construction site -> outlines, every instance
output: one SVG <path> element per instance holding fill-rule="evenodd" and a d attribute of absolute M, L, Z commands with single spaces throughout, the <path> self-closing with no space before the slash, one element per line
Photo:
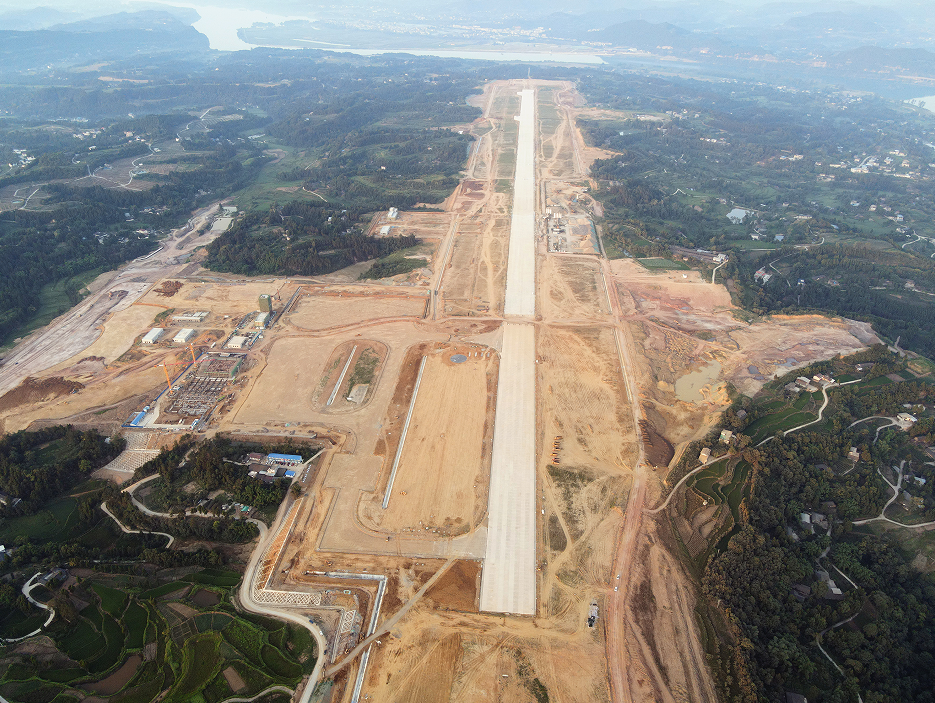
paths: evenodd
<path fill-rule="evenodd" d="M 746 323 L 735 312 L 727 290 L 692 271 L 648 270 L 631 259 L 609 260 L 603 254 L 590 163 L 608 154 L 585 145 L 576 118 L 612 118 L 610 111 L 589 109 L 570 82 L 489 81 L 472 100 L 484 114 L 461 128 L 475 137 L 462 181 L 437 212 L 378 212 L 368 230 L 377 237 L 413 234 L 427 242 L 426 266 L 407 280 L 356 281 L 360 270 L 309 279 L 247 279 L 210 273 L 188 260 L 154 257 L 142 271 L 114 272 L 85 306 L 98 317 L 81 344 L 54 334 L 32 349 L 24 375 L 1 378 L 0 419 L 6 432 L 49 421 L 116 429 L 135 413 L 145 412 L 137 426 L 127 427 L 129 449 L 103 474 L 118 482 L 184 430 L 209 436 L 321 438 L 326 448 L 313 464 L 295 470 L 300 496 L 289 496 L 254 550 L 240 595 L 253 610 L 313 627 L 326 643 L 319 692 L 331 702 L 551 702 L 716 701 L 695 609 L 695 585 L 678 558 L 667 520 L 643 512 L 659 504 L 669 471 L 688 442 L 703 436 L 727 401 L 728 384 L 750 394 L 774 375 L 818 359 L 864 348 L 876 339 L 867 324 L 813 316 Z M 141 337 L 156 326 L 170 331 L 146 345 Z M 193 332 L 185 343 L 172 341 L 185 329 Z M 242 336 L 250 340 L 234 350 L 229 342 Z M 125 294 L 114 301 L 116 280 Z"/>

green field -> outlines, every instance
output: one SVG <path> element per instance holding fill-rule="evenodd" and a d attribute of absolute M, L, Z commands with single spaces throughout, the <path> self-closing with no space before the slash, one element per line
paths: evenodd
<path fill-rule="evenodd" d="M 675 261 L 662 258 L 655 257 L 649 258 L 636 259 L 636 261 L 646 268 L 652 270 L 691 270 L 691 268 L 686 262 L 680 261 Z"/>
<path fill-rule="evenodd" d="M 71 278 L 48 284 L 42 287 L 37 300 L 38 304 L 32 316 L 17 330 L 16 335 L 20 337 L 24 336 L 35 330 L 45 326 L 55 318 L 71 309 L 80 299 L 74 300 L 68 296 L 69 289 L 80 291 L 79 295 L 82 299 L 87 293 L 86 286 L 102 273 L 102 269 L 95 269 L 75 276 Z M 0 344 L 0 351 L 9 350 L 13 345 L 14 337 L 12 336 Z"/>
<path fill-rule="evenodd" d="M 125 592 L 110 588 L 101 584 L 94 584 L 93 589 L 101 599 L 101 607 L 105 612 L 115 616 L 122 612 L 126 604 L 128 596 Z"/>
<path fill-rule="evenodd" d="M 293 688 L 313 668 L 317 655 L 313 639 L 306 630 L 267 619 L 241 616 L 231 602 L 231 591 L 239 582 L 239 574 L 223 569 L 205 569 L 186 578 L 217 595 L 215 604 L 201 608 L 193 599 L 198 587 L 178 598 L 178 602 L 197 612 L 190 617 L 170 608 L 162 600 L 156 608 L 146 603 L 150 598 L 178 591 L 189 583 L 174 580 L 153 588 L 150 578 L 104 573 L 80 581 L 73 587 L 72 596 L 89 603 L 71 624 L 58 617 L 47 632 L 60 650 L 80 664 L 80 668 L 57 669 L 30 657 L 15 658 L 0 678 L 0 688 L 11 701 L 70 701 L 88 694 L 77 687 L 105 678 L 125 662 L 128 656 L 142 652 L 145 642 L 157 642 L 156 659 L 142 663 L 121 691 L 109 700 L 121 703 L 151 703 L 157 696 L 168 703 L 217 703 L 233 694 L 220 671 L 230 665 L 240 671 L 248 687 L 241 695 L 253 696 L 272 684 Z"/>
<path fill-rule="evenodd" d="M 421 258 L 406 258 L 418 255 L 432 255 L 432 247 L 425 245 L 417 246 L 397 251 L 385 257 L 375 260 L 371 268 L 359 275 L 361 280 L 386 278 L 410 272 L 417 269 L 430 266 L 432 261 Z"/>
<path fill-rule="evenodd" d="M 77 500 L 66 496 L 57 499 L 47 504 L 43 510 L 34 514 L 5 520 L 0 527 L 0 542 L 13 542 L 15 538 L 22 535 L 39 542 L 43 542 L 56 538 L 69 528 L 69 518 L 76 512 Z"/>

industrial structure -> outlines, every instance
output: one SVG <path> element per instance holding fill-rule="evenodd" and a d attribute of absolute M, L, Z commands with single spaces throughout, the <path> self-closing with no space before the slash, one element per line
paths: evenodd
<path fill-rule="evenodd" d="M 228 383 L 234 379 L 242 364 L 245 355 L 225 354 L 210 354 L 200 362 L 193 372 L 187 376 L 187 380 L 184 385 L 172 387 L 173 401 L 168 412 L 184 416 L 202 418 L 210 412 L 224 396 Z M 195 363 L 194 353 L 191 360 Z"/>
<path fill-rule="evenodd" d="M 209 354 L 207 358 L 202 361 L 195 373 L 195 377 L 220 380 L 232 380 L 239 371 L 245 356 L 241 354 L 230 354 L 222 353 L 220 354 Z"/>
<path fill-rule="evenodd" d="M 146 344 L 155 344 L 163 335 L 166 329 L 162 328 L 153 328 L 142 338 L 141 343 Z"/>
<path fill-rule="evenodd" d="M 285 454 L 271 453 L 267 455 L 267 465 L 279 464 L 285 466 L 297 466 L 302 463 L 302 459 L 301 455 L 293 455 Z"/>
<path fill-rule="evenodd" d="M 260 329 L 265 329 L 269 320 L 272 314 L 268 312 L 261 312 L 256 318 L 254 322 L 255 328 Z"/>
<path fill-rule="evenodd" d="M 198 311 L 192 312 L 188 311 L 178 315 L 174 315 L 172 319 L 177 322 L 191 322 L 202 323 L 209 314 L 207 311 Z"/>
<path fill-rule="evenodd" d="M 195 335 L 195 330 L 190 328 L 185 328 L 180 330 L 173 338 L 173 342 L 183 344 L 189 342 Z"/>
<path fill-rule="evenodd" d="M 271 313 L 273 309 L 272 302 L 272 297 L 268 294 L 261 294 L 258 299 L 259 309 L 262 313 Z"/>

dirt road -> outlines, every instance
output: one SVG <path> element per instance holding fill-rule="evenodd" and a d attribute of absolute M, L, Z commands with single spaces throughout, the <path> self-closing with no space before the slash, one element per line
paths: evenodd
<path fill-rule="evenodd" d="M 612 570 L 614 575 L 615 590 L 608 600 L 608 620 L 606 630 L 608 667 L 611 683 L 612 700 L 616 703 L 628 703 L 633 700 L 628 681 L 627 611 L 628 597 L 630 593 L 632 567 L 646 498 L 645 451 L 640 433 L 636 432 L 639 454 L 633 472 L 633 482 L 630 489 L 624 520 L 617 542 L 617 547 Z M 607 261 L 602 259 L 602 273 L 604 277 L 604 288 L 608 293 L 610 306 L 615 324 L 615 338 L 628 397 L 635 422 L 642 418 L 642 413 L 636 391 L 638 387 L 634 375 L 634 368 L 631 357 L 629 336 L 620 318 L 619 303 L 614 295 L 610 295 Z"/>
<path fill-rule="evenodd" d="M 0 371 L 0 396 L 18 385 L 27 377 L 35 375 L 78 354 L 92 344 L 100 335 L 100 325 L 113 313 L 127 308 L 144 295 L 158 281 L 181 268 L 181 264 L 196 247 L 207 244 L 220 233 L 207 233 L 200 237 L 193 237 L 178 250 L 176 244 L 201 225 L 218 209 L 219 203 L 214 203 L 195 212 L 188 224 L 174 231 L 157 252 L 130 262 L 117 271 L 106 274 L 99 280 L 105 281 L 103 287 L 76 307 L 19 343 L 5 358 Z"/>

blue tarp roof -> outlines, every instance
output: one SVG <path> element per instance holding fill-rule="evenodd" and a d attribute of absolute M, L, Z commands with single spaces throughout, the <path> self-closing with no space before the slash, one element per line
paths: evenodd
<path fill-rule="evenodd" d="M 293 461 L 302 462 L 302 458 L 301 455 L 291 455 L 285 454 L 269 453 L 268 458 L 272 460 Z"/>
<path fill-rule="evenodd" d="M 140 411 L 132 414 L 124 424 L 124 426 L 138 426 L 139 422 L 145 417 L 145 412 Z"/>

